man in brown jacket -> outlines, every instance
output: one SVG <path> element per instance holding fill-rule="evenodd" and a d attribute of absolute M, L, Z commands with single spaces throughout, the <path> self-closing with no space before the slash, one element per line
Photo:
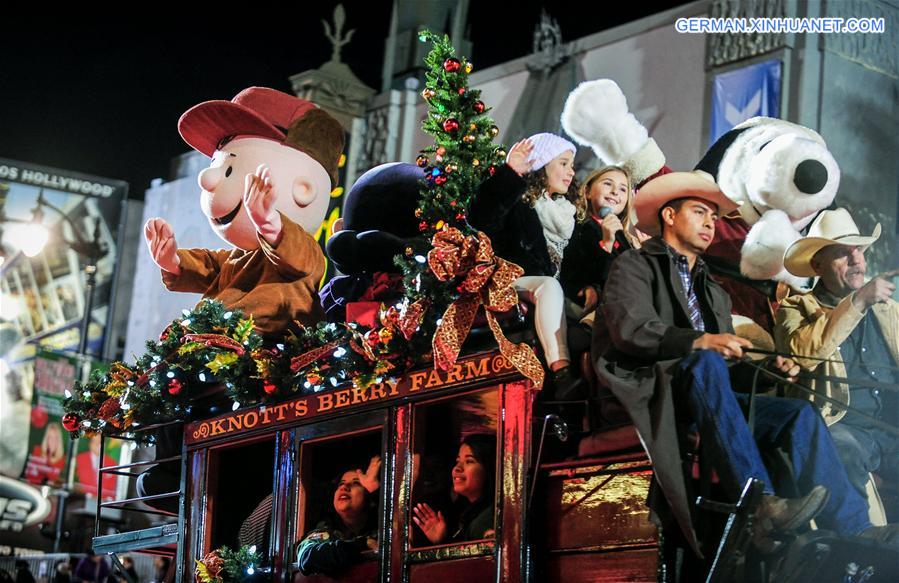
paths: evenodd
<path fill-rule="evenodd" d="M 691 173 L 672 173 L 648 182 L 637 197 L 638 228 L 654 236 L 639 249 L 625 252 L 614 261 L 594 327 L 593 357 L 599 381 L 627 408 L 653 464 L 655 478 L 686 538 L 699 550 L 692 527 L 692 506 L 687 496 L 680 446 L 686 425 L 693 424 L 700 434 L 702 454 L 710 458 L 727 493 L 736 499 L 748 478 L 764 481 L 766 495 L 756 515 L 762 528 L 756 543 L 769 548 L 768 532 L 797 529 L 820 512 L 818 524 L 844 535 L 877 536 L 868 519 L 865 501 L 849 483 L 822 419 L 808 402 L 756 396 L 754 433 L 745 422 L 743 408 L 748 405 L 748 395 L 735 393 L 730 384 L 741 366 L 728 367 L 752 344 L 733 334 L 730 297 L 709 276 L 700 256 L 714 236 L 716 218 L 734 207 L 713 182 Z M 760 450 L 783 449 L 791 461 L 802 498 L 789 500 L 775 496 L 774 484 L 763 463 Z M 791 360 L 779 358 L 771 363 L 780 375 L 792 376 L 800 370 Z"/>
<path fill-rule="evenodd" d="M 899 418 L 899 368 L 899 304 L 890 298 L 897 287 L 890 281 L 899 271 L 892 271 L 878 276 L 865 283 L 866 270 L 865 251 L 880 236 L 880 224 L 876 226 L 871 236 L 862 236 L 846 208 L 822 212 L 811 228 L 809 235 L 793 244 L 785 253 L 785 267 L 796 276 L 820 278 L 812 291 L 785 299 L 776 316 L 775 340 L 779 351 L 794 354 L 802 368 L 813 372 L 811 388 L 835 402 L 796 393 L 790 395 L 812 399 L 820 406 L 852 485 L 864 494 L 869 472 L 876 472 L 895 483 L 899 478 L 899 438 L 896 429 Z"/>

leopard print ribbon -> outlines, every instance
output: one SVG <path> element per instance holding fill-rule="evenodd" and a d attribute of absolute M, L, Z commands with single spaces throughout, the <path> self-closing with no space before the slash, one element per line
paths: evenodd
<path fill-rule="evenodd" d="M 439 281 L 460 280 L 457 286 L 461 296 L 447 308 L 432 340 L 435 366 L 446 372 L 456 363 L 463 342 L 467 336 L 480 306 L 484 306 L 488 324 L 496 339 L 501 353 L 517 370 L 534 382 L 537 388 L 542 387 L 545 371 L 530 346 L 524 343 L 514 344 L 506 338 L 494 314 L 504 312 L 514 307 L 519 300 L 512 283 L 524 273 L 520 266 L 495 256 L 489 239 L 482 231 L 475 236 L 465 236 L 457 229 L 451 228 L 438 232 L 432 239 L 432 248 L 428 255 L 428 265 Z"/>

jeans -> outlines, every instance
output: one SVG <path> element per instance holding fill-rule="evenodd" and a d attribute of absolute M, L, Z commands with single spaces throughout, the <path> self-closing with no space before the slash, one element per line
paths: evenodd
<path fill-rule="evenodd" d="M 899 480 L 899 438 L 873 427 L 866 428 L 841 421 L 830 426 L 830 431 L 839 456 L 845 467 L 850 481 L 862 495 L 867 495 L 865 490 L 869 472 L 876 472 L 891 483 Z"/>
<path fill-rule="evenodd" d="M 678 363 L 673 382 L 675 395 L 699 430 L 703 451 L 712 456 L 712 462 L 728 493 L 737 496 L 749 478 L 757 478 L 765 483 L 765 493 L 773 494 L 772 483 L 759 451 L 779 448 L 786 453 L 792 465 L 794 478 L 801 494 L 805 495 L 816 485 L 824 485 L 831 495 L 828 502 L 816 520 L 819 525 L 845 536 L 855 535 L 871 526 L 868 516 L 866 500 L 850 483 L 825 423 L 811 403 L 805 400 L 756 396 L 754 438 L 745 420 L 743 408 L 748 408 L 749 396 L 732 391 L 728 368 L 723 358 L 715 352 L 705 350 L 695 352 Z"/>

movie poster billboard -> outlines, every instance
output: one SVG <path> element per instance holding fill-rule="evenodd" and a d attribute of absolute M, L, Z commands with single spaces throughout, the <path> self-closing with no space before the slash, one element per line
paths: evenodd
<path fill-rule="evenodd" d="M 0 158 L 0 258 L 0 413 L 0 447 L 3 459 L 0 472 L 13 476 L 23 475 L 26 456 L 33 452 L 33 444 L 26 443 L 35 378 L 34 359 L 40 350 L 59 353 L 74 352 L 78 347 L 85 300 L 84 258 L 69 245 L 80 237 L 89 240 L 96 239 L 106 252 L 96 262 L 96 282 L 88 330 L 87 354 L 98 360 L 103 353 L 106 327 L 110 312 L 120 229 L 127 186 L 125 182 Z M 37 217 L 51 235 L 40 253 L 28 258 L 22 250 L 27 241 L 22 229 L 34 219 L 39 195 L 47 203 Z M 53 428 L 47 442 L 53 442 Z"/>
<path fill-rule="evenodd" d="M 78 359 L 41 351 L 34 360 L 34 382 L 26 463 L 22 477 L 31 484 L 61 487 L 65 479 L 66 448 L 72 443 L 62 425 L 64 391 L 70 389 L 78 377 Z"/>

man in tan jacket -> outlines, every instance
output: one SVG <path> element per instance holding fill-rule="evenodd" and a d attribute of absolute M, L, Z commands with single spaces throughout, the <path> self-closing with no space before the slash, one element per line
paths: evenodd
<path fill-rule="evenodd" d="M 866 267 L 864 251 L 879 238 L 881 228 L 878 223 L 870 237 L 860 236 L 858 228 L 845 208 L 822 212 L 811 228 L 809 235 L 793 244 L 785 254 L 785 267 L 795 276 L 820 278 L 810 293 L 785 298 L 776 316 L 775 338 L 778 351 L 791 354 L 802 367 L 813 372 L 812 389 L 838 403 L 814 397 L 829 427 L 838 452 L 853 485 L 864 495 L 869 472 L 877 471 L 882 477 L 895 482 L 899 476 L 899 436 L 887 426 L 896 428 L 899 415 L 899 368 L 899 304 L 890 298 L 897 287 L 889 280 L 899 275 L 899 269 L 884 273 L 865 283 Z M 789 396 L 810 397 L 794 393 Z"/>

